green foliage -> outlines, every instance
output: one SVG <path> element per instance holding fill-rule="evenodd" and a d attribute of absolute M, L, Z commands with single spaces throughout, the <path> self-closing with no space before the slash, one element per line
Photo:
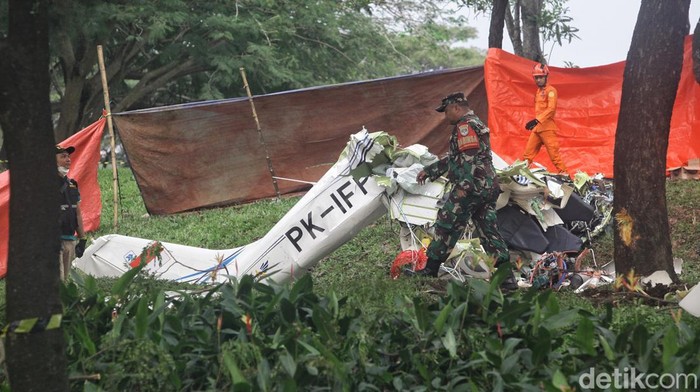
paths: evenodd
<path fill-rule="evenodd" d="M 361 309 L 333 293 L 323 296 L 316 295 L 312 275 L 306 275 L 291 285 L 263 285 L 248 277 L 204 290 L 167 293 L 161 290 L 142 290 L 139 275 L 130 275 L 114 285 L 111 295 L 101 294 L 92 278 L 76 278 L 62 293 L 67 317 L 64 325 L 74 387 L 91 385 L 106 391 L 233 390 L 421 390 L 558 390 L 564 386 L 576 386 L 580 375 L 592 367 L 603 373 L 630 366 L 646 372 L 692 373 L 700 364 L 697 352 L 700 336 L 684 322 L 672 323 L 652 332 L 643 324 L 630 324 L 617 331 L 611 330 L 611 310 L 600 316 L 581 309 L 561 309 L 554 292 L 533 290 L 504 297 L 493 284 L 473 279 L 465 285 L 450 282 L 445 295 L 429 301 L 405 296 L 396 296 L 398 312 L 376 313 L 370 323 L 363 318 Z M 100 381 L 79 381 L 81 376 L 100 373 Z"/>
<path fill-rule="evenodd" d="M 544 43 L 548 42 L 552 42 L 561 46 L 565 39 L 569 44 L 575 38 L 579 38 L 576 33 L 580 30 L 571 25 L 574 19 L 567 15 L 569 9 L 565 5 L 568 0 L 550 0 L 547 7 L 543 7 L 539 22 L 540 28 L 544 39 Z"/>
<path fill-rule="evenodd" d="M 239 68 L 245 68 L 252 92 L 260 94 L 314 86 L 400 75 L 429 69 L 475 65 L 483 62 L 483 54 L 470 49 L 452 49 L 454 42 L 475 36 L 474 30 L 461 21 L 441 17 L 441 8 L 450 1 L 344 1 L 324 0 L 312 2 L 295 0 L 289 1 L 250 0 L 240 1 L 152 1 L 130 0 L 111 2 L 78 0 L 51 3 L 51 43 L 54 98 L 60 100 L 82 96 L 79 107 L 69 108 L 90 122 L 102 107 L 102 96 L 95 49 L 97 45 L 103 45 L 114 111 L 119 111 L 186 102 L 245 96 Z M 0 9 L 5 8 L 8 0 L 0 0 Z M 0 31 L 6 29 L 0 22 Z"/>
<path fill-rule="evenodd" d="M 578 28 L 572 25 L 574 19 L 568 16 L 569 8 L 565 5 L 569 0 L 538 0 L 539 4 L 539 15 L 537 15 L 537 24 L 542 40 L 543 47 L 550 43 L 552 48 L 556 45 L 562 46 L 565 41 L 569 43 L 574 39 L 578 39 Z M 474 10 L 478 13 L 490 14 L 492 9 L 493 4 L 493 0 L 459 0 L 458 3 L 462 4 Z M 511 1 L 506 11 L 513 18 L 519 18 L 521 14 L 519 7 L 523 6 L 521 2 L 513 2 Z M 513 26 L 516 29 L 515 36 L 523 38 L 520 28 L 522 21 L 516 21 Z"/>
<path fill-rule="evenodd" d="M 450 25 L 439 24 L 430 22 L 415 28 L 409 33 L 402 34 L 397 37 L 396 46 L 400 53 L 410 53 L 412 71 L 425 71 L 450 67 L 450 64 L 457 64 L 474 65 L 482 63 L 486 53 L 475 52 L 475 50 L 453 45 L 453 43 L 464 42 L 476 35 L 476 29 L 466 26 L 464 19 L 452 18 Z"/>

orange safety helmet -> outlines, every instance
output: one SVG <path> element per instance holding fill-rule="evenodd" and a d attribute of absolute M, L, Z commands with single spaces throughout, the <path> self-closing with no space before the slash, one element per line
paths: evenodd
<path fill-rule="evenodd" d="M 533 77 L 536 76 L 548 76 L 549 72 L 549 67 L 545 64 L 537 63 L 539 64 L 535 64 L 535 65 L 532 72 Z"/>

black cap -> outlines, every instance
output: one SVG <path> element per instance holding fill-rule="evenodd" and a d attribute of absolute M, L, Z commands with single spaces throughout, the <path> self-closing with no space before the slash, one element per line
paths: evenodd
<path fill-rule="evenodd" d="M 66 148 L 59 146 L 61 145 L 56 145 L 56 154 L 60 154 L 66 152 L 70 155 L 71 154 L 75 151 L 75 147 L 71 146 L 65 147 Z"/>
<path fill-rule="evenodd" d="M 446 108 L 449 104 L 461 102 L 467 102 L 467 100 L 462 92 L 455 92 L 443 98 L 440 106 L 438 106 L 435 110 L 438 112 L 444 112 Z"/>

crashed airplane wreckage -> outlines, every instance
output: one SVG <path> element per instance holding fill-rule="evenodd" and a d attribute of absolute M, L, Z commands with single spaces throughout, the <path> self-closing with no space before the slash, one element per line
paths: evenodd
<path fill-rule="evenodd" d="M 252 243 L 233 249 L 213 250 L 119 235 L 108 235 L 97 238 L 74 264 L 80 270 L 97 277 L 118 277 L 131 268 L 144 264 L 144 270 L 156 278 L 191 283 L 215 283 L 248 274 L 278 282 L 286 282 L 304 274 L 324 257 L 351 239 L 361 230 L 387 213 L 401 224 L 401 250 L 392 269 L 392 276 L 406 262 L 413 269 L 431 238 L 431 228 L 449 184 L 442 180 L 420 185 L 415 180 L 418 171 L 438 158 L 421 144 L 399 149 L 396 138 L 384 132 L 370 133 L 365 129 L 352 136 L 336 163 L 264 237 Z M 569 285 L 580 290 L 586 287 L 613 281 L 614 275 L 611 265 L 598 266 L 595 255 L 583 246 L 608 226 L 612 210 L 612 183 L 598 176 L 593 178 L 578 172 L 573 182 L 561 179 L 542 170 L 529 170 L 522 161 L 509 165 L 494 154 L 494 162 L 500 177 L 503 192 L 497 203 L 499 227 L 512 252 L 514 264 L 518 267 L 520 286 L 550 287 L 557 288 Z M 443 268 L 443 276 L 463 280 L 467 276 L 489 278 L 493 263 L 470 233 L 465 233 L 464 241 L 459 241 Z M 592 267 L 581 266 L 583 258 L 592 260 Z"/>

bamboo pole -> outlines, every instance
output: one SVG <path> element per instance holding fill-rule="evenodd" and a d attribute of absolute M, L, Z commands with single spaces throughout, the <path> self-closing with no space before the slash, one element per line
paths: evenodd
<path fill-rule="evenodd" d="M 266 157 L 268 167 L 277 198 L 279 200 L 281 196 L 278 188 L 277 179 L 278 178 L 275 174 L 272 163 L 262 131 L 256 111 L 244 68 L 240 66 L 240 70 L 244 86 L 246 90 L 249 101 L 251 105 L 252 114 L 255 121 L 260 141 L 264 149 Z"/>
<path fill-rule="evenodd" d="M 98 56 L 98 60 L 102 83 L 105 109 L 106 111 L 107 123 L 110 136 L 111 153 L 111 157 L 113 180 L 113 227 L 117 228 L 118 222 L 118 187 L 117 172 L 116 151 L 115 153 L 116 146 L 115 137 L 111 113 L 108 85 L 103 55 L 102 45 L 98 45 L 97 48 Z"/>

